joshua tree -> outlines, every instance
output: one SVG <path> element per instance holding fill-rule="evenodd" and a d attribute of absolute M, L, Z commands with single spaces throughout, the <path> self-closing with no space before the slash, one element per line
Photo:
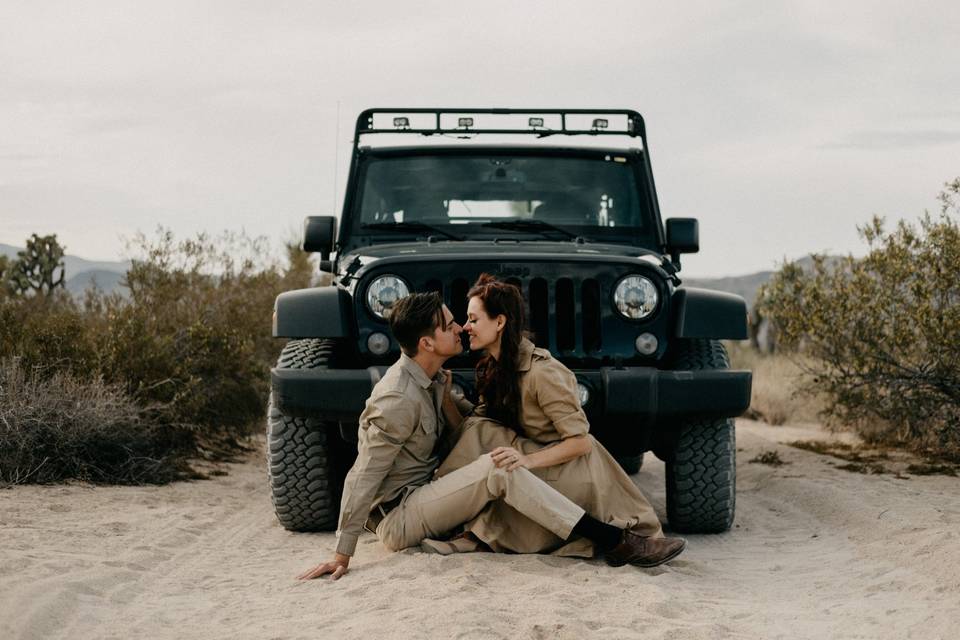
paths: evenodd
<path fill-rule="evenodd" d="M 46 296 L 59 287 L 64 288 L 65 271 L 63 259 L 65 250 L 56 239 L 56 235 L 40 236 L 34 233 L 26 243 L 26 248 L 18 253 L 18 258 L 7 265 L 5 278 L 8 288 L 16 295 L 25 295 L 29 293 Z"/>

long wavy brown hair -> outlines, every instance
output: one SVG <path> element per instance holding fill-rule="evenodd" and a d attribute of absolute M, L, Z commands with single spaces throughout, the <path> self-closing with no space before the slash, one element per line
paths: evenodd
<path fill-rule="evenodd" d="M 467 294 L 468 299 L 475 297 L 480 299 L 488 316 L 494 318 L 501 314 L 505 316 L 506 323 L 502 333 L 499 360 L 487 354 L 476 365 L 476 377 L 479 391 L 487 405 L 487 416 L 522 434 L 522 426 L 520 422 L 521 408 L 521 398 L 519 374 L 519 346 L 525 334 L 525 304 L 519 288 L 514 285 L 497 280 L 494 276 L 484 273 L 477 280 Z"/>

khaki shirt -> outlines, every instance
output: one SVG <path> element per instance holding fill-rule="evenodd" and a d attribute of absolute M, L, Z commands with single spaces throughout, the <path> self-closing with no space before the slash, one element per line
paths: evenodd
<path fill-rule="evenodd" d="M 569 369 L 553 357 L 549 350 L 537 347 L 528 339 L 523 338 L 519 346 L 518 359 L 518 371 L 520 375 L 521 405 L 520 421 L 525 437 L 542 444 L 552 443 L 570 437 L 584 435 L 589 432 L 589 422 L 580 404 L 576 378 Z M 471 411 L 475 416 L 486 416 L 485 406 L 482 397 L 480 403 Z M 469 408 L 458 402 L 463 415 L 470 413 Z"/>
<path fill-rule="evenodd" d="M 345 479 L 339 519 L 337 553 L 352 556 L 365 523 L 374 507 L 402 496 L 411 489 L 429 483 L 439 463 L 441 450 L 456 441 L 460 424 L 452 428 L 446 425 L 441 408 L 445 375 L 440 371 L 432 381 L 418 363 L 403 354 L 374 387 L 359 420 L 357 459 Z"/>

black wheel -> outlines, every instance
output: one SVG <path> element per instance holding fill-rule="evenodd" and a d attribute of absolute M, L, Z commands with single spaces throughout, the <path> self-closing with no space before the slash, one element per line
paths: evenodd
<path fill-rule="evenodd" d="M 642 466 L 643 462 L 643 453 L 633 456 L 617 456 L 616 460 L 628 475 L 632 475 L 638 473 Z"/>
<path fill-rule="evenodd" d="M 729 530 L 734 520 L 736 491 L 735 428 L 733 419 L 685 421 L 678 426 L 677 436 L 665 466 L 667 514 L 671 528 L 677 532 L 700 533 L 717 533 Z M 724 346 L 719 341 L 704 339 L 684 339 L 679 342 L 671 360 L 672 369 L 681 370 L 725 369 L 730 367 Z"/>
<path fill-rule="evenodd" d="M 271 394 L 269 402 L 267 424 L 268 472 L 273 505 L 280 523 L 287 529 L 293 531 L 327 531 L 336 529 L 343 479 L 342 461 L 336 459 L 340 449 L 338 423 L 321 421 L 315 418 L 286 415 L 277 408 Z M 302 369 L 327 367 L 333 355 L 335 344 L 330 340 L 302 339 L 288 342 L 278 360 L 278 367 Z"/>

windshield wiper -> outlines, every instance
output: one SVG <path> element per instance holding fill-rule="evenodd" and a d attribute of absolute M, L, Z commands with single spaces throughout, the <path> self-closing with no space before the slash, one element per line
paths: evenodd
<path fill-rule="evenodd" d="M 508 230 L 526 232 L 536 232 L 543 233 L 552 231 L 560 233 L 572 240 L 577 240 L 579 236 L 567 230 L 548 223 L 541 220 L 504 220 L 484 223 L 480 226 Z"/>
<path fill-rule="evenodd" d="M 427 231 L 439 234 L 449 239 L 457 241 L 463 241 L 463 238 L 450 233 L 440 228 L 422 222 L 410 221 L 404 222 L 387 222 L 362 224 L 360 229 L 369 230 L 378 230 L 399 232 L 418 231 Z"/>

